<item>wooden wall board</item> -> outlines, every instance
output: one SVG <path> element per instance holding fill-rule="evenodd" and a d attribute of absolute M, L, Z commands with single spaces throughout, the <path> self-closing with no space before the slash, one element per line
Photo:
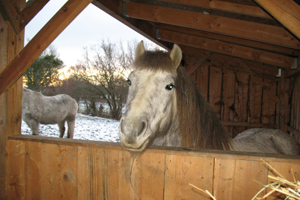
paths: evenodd
<path fill-rule="evenodd" d="M 218 117 L 218 119 L 222 119 L 220 118 L 221 112 L 221 101 L 222 83 L 222 69 L 220 68 L 211 66 L 210 68 L 209 79 L 209 102 L 210 104 L 213 108 Z"/>
<path fill-rule="evenodd" d="M 250 200 L 261 188 L 261 185 L 252 180 L 254 179 L 266 185 L 267 181 L 267 177 L 265 176 L 269 171 L 264 167 L 262 162 L 256 161 L 243 160 L 239 160 L 221 159 L 217 158 L 215 166 L 215 184 L 216 198 L 221 199 L 227 200 L 234 199 L 240 199 L 240 197 L 249 197 Z"/>
<path fill-rule="evenodd" d="M 106 183 L 105 192 L 105 199 L 123 199 L 121 198 L 125 196 L 129 199 L 133 199 L 137 197 L 135 192 L 130 183 L 130 176 L 131 166 L 133 161 L 133 157 L 131 156 L 129 152 L 120 150 L 113 150 L 105 152 L 105 158 L 106 168 L 105 185 Z M 114 187 L 108 187 L 112 185 L 114 185 Z"/>
<path fill-rule="evenodd" d="M 166 167 L 165 169 L 166 161 L 166 157 L 164 154 L 160 154 L 148 152 L 144 152 L 146 153 L 140 155 L 136 155 L 132 167 L 132 173 L 131 175 L 133 186 L 138 194 L 144 198 L 141 199 L 150 199 L 148 200 L 157 199 L 164 199 L 164 194 L 167 189 L 169 189 L 165 187 L 165 177 Z"/>
<path fill-rule="evenodd" d="M 78 147 L 78 187 L 81 188 L 78 192 L 78 199 L 101 199 L 105 198 L 105 187 L 104 183 L 105 175 L 105 169 L 103 164 L 105 163 L 104 158 L 104 150 L 102 149 L 86 147 Z"/>
<path fill-rule="evenodd" d="M 262 77 L 252 76 L 250 78 L 250 84 L 249 88 L 250 92 L 249 91 L 250 96 L 249 101 L 249 121 L 253 123 L 259 123 L 261 122 L 261 118 L 262 100 L 262 93 L 263 95 L 262 89 L 262 85 L 260 84 L 262 81 Z"/>
<path fill-rule="evenodd" d="M 299 134 L 297 130 L 300 130 L 300 100 L 299 102 L 300 96 L 300 77 L 297 77 L 294 84 L 294 90 L 292 95 L 291 106 L 291 113 L 290 124 L 293 128 L 297 129 L 296 130 L 292 130 L 291 133 L 296 139 L 299 143 L 300 139 L 300 132 Z"/>
<path fill-rule="evenodd" d="M 264 90 L 263 89 L 262 107 L 262 111 L 261 115 L 262 119 L 262 123 L 269 123 L 274 124 L 276 119 L 276 103 L 273 98 L 269 95 L 269 93 Z M 265 81 L 264 79 L 264 84 L 268 87 L 273 94 L 276 94 L 277 86 L 276 82 L 266 79 Z"/>
<path fill-rule="evenodd" d="M 248 119 L 248 103 L 249 81 L 249 75 L 241 73 L 236 73 L 236 88 L 235 95 L 236 93 L 235 100 L 235 113 L 234 120 L 237 121 L 242 122 L 246 122 Z M 238 133 L 242 132 L 242 131 L 246 129 L 243 127 L 235 127 L 235 131 Z"/>
<path fill-rule="evenodd" d="M 41 169 L 41 165 L 40 167 L 41 161 L 41 143 L 33 142 L 30 141 L 25 143 L 25 168 L 24 166 L 25 174 L 25 189 L 26 193 L 25 195 L 25 199 L 42 199 L 41 193 L 41 189 L 34 189 L 32 188 L 36 188 L 41 185 L 41 173 L 40 175 Z"/>
<path fill-rule="evenodd" d="M 245 197 L 252 197 L 262 188 L 260 184 L 255 181 L 265 184 L 267 183 L 267 179 L 266 175 L 268 174 L 268 170 L 264 167 L 262 162 L 256 161 L 255 161 L 236 160 L 235 182 L 235 188 L 234 197 L 231 199 L 240 199 L 238 198 L 242 196 Z"/>
<path fill-rule="evenodd" d="M 200 91 L 207 101 L 208 99 L 208 93 L 209 87 L 208 89 L 209 79 L 209 67 L 207 65 L 204 65 L 200 66 L 197 70 L 197 78 L 196 82 L 200 89 Z"/>
<path fill-rule="evenodd" d="M 206 189 L 212 193 L 219 199 L 250 199 L 263 187 L 257 183 L 253 179 L 265 184 L 269 181 L 267 177 L 269 172 L 259 158 L 262 158 L 280 171 L 288 172 L 286 176 L 290 179 L 292 168 L 296 178 L 299 176 L 300 162 L 299 156 L 291 156 L 256 154 L 210 150 L 191 150 L 187 151 L 179 148 L 156 148 L 147 150 L 142 154 L 132 154 L 118 146 L 109 146 L 101 144 L 89 146 L 89 141 L 81 141 L 70 143 L 62 142 L 70 139 L 60 139 L 51 143 L 47 140 L 40 140 L 33 136 L 29 139 L 22 136 L 13 136 L 8 139 L 8 173 L 9 181 L 8 190 L 10 195 L 8 199 L 28 199 L 35 198 L 42 199 L 46 197 L 50 199 L 125 199 L 162 199 L 210 199 L 205 195 L 191 187 L 190 183 L 202 189 Z"/>
<path fill-rule="evenodd" d="M 181 156 L 173 155 L 166 155 L 166 166 L 165 189 L 165 194 L 164 199 L 184 199 L 188 200 L 193 199 L 197 200 L 201 199 L 210 199 L 205 195 L 198 192 L 199 191 L 192 190 L 192 187 L 188 185 L 190 183 L 202 189 L 207 190 L 212 194 L 213 184 L 213 169 L 214 161 L 212 158 L 200 157 Z"/>
<path fill-rule="evenodd" d="M 41 147 L 41 163 L 40 167 L 41 181 L 41 196 L 46 197 L 50 199 L 77 199 L 77 183 L 78 175 L 77 166 L 78 159 L 77 148 L 73 146 L 67 146 L 52 144 L 43 144 Z"/>
<path fill-rule="evenodd" d="M 236 81 L 235 78 L 235 74 L 232 70 L 224 69 L 223 68 L 223 73 L 222 92 L 222 103 L 223 101 L 221 112 L 221 117 L 222 121 L 233 121 L 234 119 L 234 114 L 235 88 Z M 230 131 L 232 134 L 232 127 L 226 127 L 228 131 Z"/>
<path fill-rule="evenodd" d="M 12 141 L 7 144 L 7 152 L 9 152 L 9 157 L 6 168 L 7 172 L 7 199 L 25 199 L 25 192 L 26 194 L 25 185 L 26 185 L 25 180 L 26 173 L 25 172 L 25 143 L 22 141 Z M 30 188 L 33 189 L 35 188 Z"/>
<path fill-rule="evenodd" d="M 289 122 L 289 117 L 290 115 L 289 110 L 290 112 L 289 97 L 290 97 L 289 94 L 290 88 L 289 90 L 290 84 L 290 80 L 291 79 L 287 78 L 287 71 L 282 69 L 281 76 L 279 83 L 278 90 L 279 90 L 278 95 L 280 99 L 280 110 L 279 127 L 282 130 L 287 131 L 287 122 Z"/>

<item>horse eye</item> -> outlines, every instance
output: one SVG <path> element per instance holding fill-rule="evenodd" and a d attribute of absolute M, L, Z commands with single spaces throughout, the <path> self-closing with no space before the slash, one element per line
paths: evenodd
<path fill-rule="evenodd" d="M 167 90 L 171 90 L 175 87 L 172 83 L 168 85 L 166 87 Z"/>
<path fill-rule="evenodd" d="M 131 85 L 131 80 L 128 79 L 127 81 L 128 85 Z"/>

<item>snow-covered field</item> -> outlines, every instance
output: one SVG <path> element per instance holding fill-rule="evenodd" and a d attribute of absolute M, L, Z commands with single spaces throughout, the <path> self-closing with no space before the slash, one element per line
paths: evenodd
<path fill-rule="evenodd" d="M 119 121 L 105 118 L 90 116 L 78 113 L 77 115 L 75 127 L 74 139 L 92 140 L 110 142 L 119 142 L 119 135 L 118 137 L 119 129 Z M 59 129 L 57 124 L 51 125 L 46 125 L 40 124 L 40 129 L 39 134 L 42 136 L 55 137 L 59 137 Z M 22 125 L 21 130 L 22 134 L 27 135 L 32 135 L 31 130 L 22 119 Z M 67 128 L 67 122 L 66 124 L 66 130 Z M 66 132 L 64 136 L 66 138 Z"/>

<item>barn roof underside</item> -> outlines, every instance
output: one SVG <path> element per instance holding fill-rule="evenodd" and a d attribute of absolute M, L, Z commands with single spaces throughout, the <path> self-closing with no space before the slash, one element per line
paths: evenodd
<path fill-rule="evenodd" d="M 185 54 L 201 56 L 220 66 L 265 76 L 274 77 L 278 74 L 278 68 L 292 69 L 290 75 L 297 73 L 298 58 L 300 55 L 300 42 L 297 36 L 299 27 L 289 28 L 290 23 L 298 23 L 300 7 L 296 1 L 283 1 L 259 0 L 255 1 L 249 0 L 140 0 L 125 1 L 117 0 L 109 1 L 99 0 L 95 0 L 93 4 L 140 33 L 154 42 L 168 49 L 172 48 L 174 42 L 179 44 Z"/>

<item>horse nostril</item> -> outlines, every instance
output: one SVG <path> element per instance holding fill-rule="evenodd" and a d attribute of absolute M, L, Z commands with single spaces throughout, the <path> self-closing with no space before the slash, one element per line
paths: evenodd
<path fill-rule="evenodd" d="M 141 126 L 138 132 L 137 136 L 140 136 L 144 131 L 146 127 L 146 123 L 144 122 L 142 122 Z"/>

